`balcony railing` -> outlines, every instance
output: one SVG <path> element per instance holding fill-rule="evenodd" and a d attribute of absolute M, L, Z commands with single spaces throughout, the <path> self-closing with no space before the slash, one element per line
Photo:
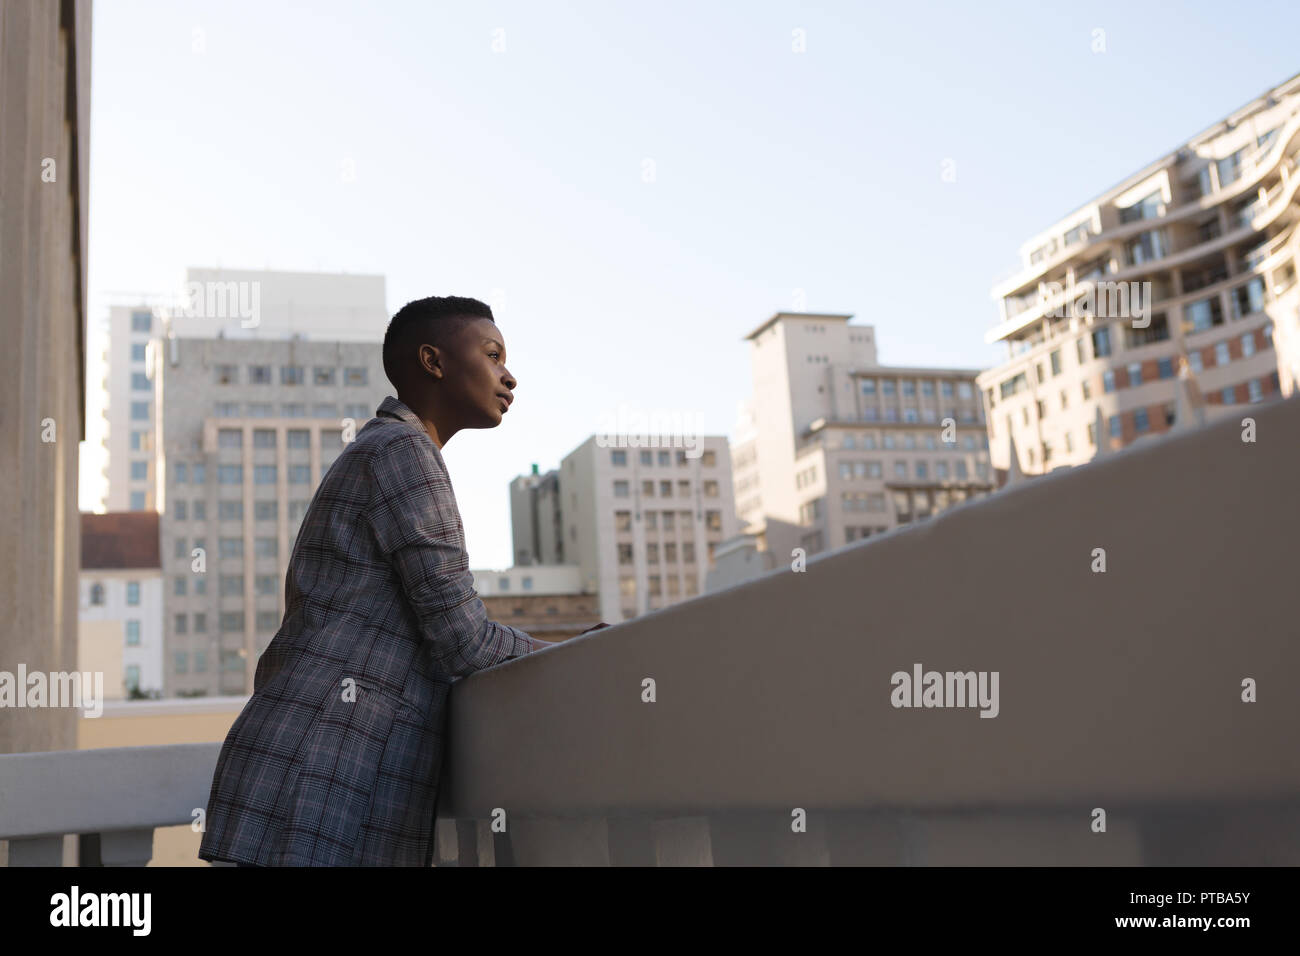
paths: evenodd
<path fill-rule="evenodd" d="M 1155 437 L 1088 464 L 1028 480 L 925 521 L 812 558 L 799 573 L 784 563 L 757 579 L 655 612 L 472 676 L 453 689 L 436 858 L 440 865 L 1013 864 L 1300 864 L 1299 641 L 1295 640 L 1294 553 L 1300 530 L 1294 483 L 1300 467 L 1300 398 L 1240 410 L 1255 419 L 1255 442 L 1244 442 L 1238 415 L 1194 431 Z M 206 801 L 217 744 L 0 756 L 0 838 L 9 838 L 10 864 L 56 863 L 62 833 L 99 834 L 104 863 L 141 863 L 149 857 L 152 828 L 189 822 Z M 896 676 L 920 666 L 925 671 L 998 673 L 996 717 L 984 706 L 897 706 Z"/>

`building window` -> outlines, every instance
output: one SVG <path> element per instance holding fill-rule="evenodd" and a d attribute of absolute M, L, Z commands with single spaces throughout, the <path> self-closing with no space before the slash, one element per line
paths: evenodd
<path fill-rule="evenodd" d="M 1150 429 L 1148 411 L 1144 408 L 1140 408 L 1135 411 L 1134 416 L 1135 431 L 1139 434 L 1144 433 Z"/>
<path fill-rule="evenodd" d="M 721 515 L 721 511 L 710 510 L 705 513 L 706 523 L 706 528 L 711 531 L 722 531 Z M 820 505 L 820 498 L 816 504 Z M 817 515 L 820 516 L 820 511 Z"/>
<path fill-rule="evenodd" d="M 1109 328 L 1101 328 L 1096 330 L 1092 333 L 1093 353 L 1095 357 L 1104 357 L 1111 355 L 1111 345 L 1110 341 Z"/>
<path fill-rule="evenodd" d="M 144 510 L 146 505 L 146 499 L 145 492 L 141 491 L 132 491 L 130 494 L 130 510 Z"/>
<path fill-rule="evenodd" d="M 214 367 L 214 377 L 215 383 L 220 385 L 237 384 L 238 377 L 237 372 L 237 366 L 230 364 L 219 364 Z"/>
<path fill-rule="evenodd" d="M 1109 393 L 1116 391 L 1114 370 L 1106 370 L 1103 374 L 1103 384 L 1104 392 Z"/>
<path fill-rule="evenodd" d="M 125 623 L 125 632 L 126 644 L 130 646 L 138 646 L 141 642 L 140 620 L 136 619 L 128 619 Z"/>
<path fill-rule="evenodd" d="M 130 465 L 130 478 L 133 480 L 146 480 L 148 476 L 148 465 L 147 461 L 132 461 Z"/>
<path fill-rule="evenodd" d="M 881 382 L 881 394 L 888 396 L 894 396 L 896 393 L 896 382 L 892 379 L 883 379 Z"/>
<path fill-rule="evenodd" d="M 1228 405 L 1235 403 L 1235 388 L 1232 386 L 1227 386 L 1222 389 L 1221 395 L 1223 404 Z"/>
<path fill-rule="evenodd" d="M 615 514 L 615 528 L 616 532 L 628 532 L 632 530 L 631 521 L 631 513 L 628 511 L 617 511 Z"/>
<path fill-rule="evenodd" d="M 346 386 L 366 386 L 368 383 L 368 371 L 366 367 L 348 367 L 343 369 L 343 384 Z"/>
<path fill-rule="evenodd" d="M 150 418 L 149 411 L 149 402 L 131 402 L 130 408 L 131 410 L 131 419 L 137 421 L 146 421 Z"/>
<path fill-rule="evenodd" d="M 1152 230 L 1142 233 L 1128 242 L 1126 246 L 1129 265 L 1138 265 L 1163 258 L 1167 254 L 1167 250 L 1163 230 Z"/>
<path fill-rule="evenodd" d="M 291 484 L 311 484 L 310 465 L 290 465 L 288 468 L 288 482 Z"/>
<path fill-rule="evenodd" d="M 272 381 L 270 365 L 253 365 L 249 367 L 249 384 L 258 385 L 269 385 Z"/>
<path fill-rule="evenodd" d="M 1215 347 L 1215 351 L 1216 365 L 1222 366 L 1228 364 L 1231 360 L 1229 347 L 1227 342 L 1218 342 Z"/>
<path fill-rule="evenodd" d="M 1193 349 L 1188 354 L 1188 364 L 1191 371 L 1198 374 L 1203 371 L 1203 363 L 1201 353 L 1199 349 Z"/>
<path fill-rule="evenodd" d="M 1173 363 L 1171 358 L 1163 358 L 1157 360 L 1157 366 L 1158 378 L 1163 379 L 1174 377 Z"/>
<path fill-rule="evenodd" d="M 305 370 L 303 366 L 289 365 L 280 367 L 280 379 L 281 385 L 302 385 L 304 381 Z"/>
<path fill-rule="evenodd" d="M 243 537 L 223 537 L 219 539 L 219 558 L 239 558 L 243 556 Z"/>
<path fill-rule="evenodd" d="M 1122 435 L 1122 424 L 1120 415 L 1114 415 L 1109 417 L 1109 434 L 1111 438 L 1120 438 Z"/>
<path fill-rule="evenodd" d="M 276 557 L 278 554 L 278 539 L 274 537 L 257 537 L 255 540 L 255 555 L 259 557 Z"/>
<path fill-rule="evenodd" d="M 611 463 L 615 466 L 627 466 L 627 453 L 623 450 L 613 450 L 611 453 Z"/>
<path fill-rule="evenodd" d="M 174 614 L 174 633 L 181 634 L 187 633 L 188 627 L 188 616 L 183 613 Z"/>
<path fill-rule="evenodd" d="M 613 483 L 614 496 L 624 498 L 629 497 L 629 483 L 625 480 L 618 480 Z"/>
<path fill-rule="evenodd" d="M 659 562 L 659 549 L 657 543 L 648 543 L 646 546 L 646 554 L 647 564 L 653 564 L 657 565 Z"/>
<path fill-rule="evenodd" d="M 1247 384 L 1249 396 L 1249 401 L 1253 403 L 1261 401 L 1263 396 L 1263 392 L 1261 382 L 1256 379 L 1250 379 Z"/>
<path fill-rule="evenodd" d="M 1184 307 L 1185 331 L 1196 332 L 1205 330 L 1223 323 L 1222 307 L 1220 299 L 1217 295 L 1190 303 Z"/>
<path fill-rule="evenodd" d="M 659 486 L 660 497 L 665 498 L 672 497 L 672 482 L 669 480 L 661 480 Z"/>
<path fill-rule="evenodd" d="M 1140 363 L 1130 363 L 1127 367 L 1130 387 L 1135 387 L 1142 384 L 1142 372 Z"/>
<path fill-rule="evenodd" d="M 254 484 L 275 484 L 277 480 L 277 465 L 254 465 Z"/>
<path fill-rule="evenodd" d="M 1243 357 L 1246 358 L 1253 356 L 1256 352 L 1253 333 L 1245 333 L 1240 338 L 1240 344 Z"/>
<path fill-rule="evenodd" d="M 242 500 L 236 499 L 224 499 L 218 501 L 218 518 L 223 521 L 242 520 L 243 514 L 243 505 Z"/>
<path fill-rule="evenodd" d="M 174 578 L 174 595 L 179 596 L 184 596 L 187 592 L 187 579 L 183 576 L 178 576 Z"/>
<path fill-rule="evenodd" d="M 146 361 L 146 347 L 145 343 L 132 343 L 130 351 L 132 361 Z"/>
<path fill-rule="evenodd" d="M 132 331 L 139 333 L 147 333 L 151 332 L 152 326 L 152 316 L 151 312 L 145 311 L 134 311 L 132 314 Z"/>

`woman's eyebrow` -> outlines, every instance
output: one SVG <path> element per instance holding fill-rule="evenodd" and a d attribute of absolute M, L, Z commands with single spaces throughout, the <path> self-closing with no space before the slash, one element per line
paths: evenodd
<path fill-rule="evenodd" d="M 503 356 L 505 352 L 505 346 L 499 341 L 490 337 L 485 336 L 482 343 L 494 345 L 501 350 Z"/>

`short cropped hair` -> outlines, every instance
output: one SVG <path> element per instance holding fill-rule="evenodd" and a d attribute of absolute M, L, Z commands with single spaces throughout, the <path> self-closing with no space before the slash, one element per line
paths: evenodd
<path fill-rule="evenodd" d="M 388 325 L 383 344 L 382 357 L 385 374 L 395 387 L 400 387 L 399 379 L 405 379 L 410 365 L 414 360 L 413 350 L 424 343 L 443 348 L 466 323 L 483 318 L 495 321 L 490 307 L 481 301 L 469 297 L 447 296 L 425 298 L 412 301 L 403 306 L 393 317 Z"/>

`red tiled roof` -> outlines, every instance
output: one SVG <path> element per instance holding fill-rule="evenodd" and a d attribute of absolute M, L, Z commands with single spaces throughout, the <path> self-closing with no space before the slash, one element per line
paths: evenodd
<path fill-rule="evenodd" d="M 159 513 L 151 511 L 132 511 L 100 514 L 82 512 L 80 516 L 81 536 L 81 569 L 125 569 L 160 568 Z"/>

